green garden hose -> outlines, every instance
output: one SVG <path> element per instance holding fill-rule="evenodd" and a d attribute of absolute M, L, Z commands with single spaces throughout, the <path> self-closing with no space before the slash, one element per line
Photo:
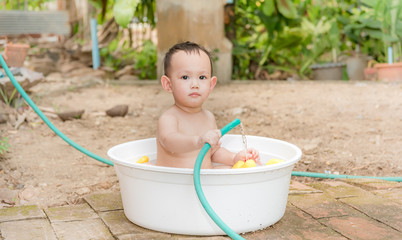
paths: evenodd
<path fill-rule="evenodd" d="M 202 162 L 206 154 L 211 147 L 209 143 L 206 143 L 201 150 L 197 157 L 196 162 L 194 168 L 194 172 L 193 176 L 194 180 L 194 184 L 197 195 L 202 205 L 208 214 L 211 218 L 227 235 L 233 239 L 238 240 L 243 240 L 245 239 L 235 232 L 223 222 L 220 218 L 213 210 L 206 199 L 201 187 L 200 178 L 200 170 Z M 240 120 L 236 118 L 236 119 L 221 129 L 222 136 L 235 127 L 240 124 Z"/>
<path fill-rule="evenodd" d="M 393 181 L 400 182 L 402 181 L 402 177 L 386 177 L 366 176 L 361 176 L 345 175 L 329 174 L 310 172 L 304 172 L 292 171 L 292 176 L 296 176 L 309 177 L 318 178 L 337 179 L 364 179 L 362 178 L 369 179 L 377 179 L 389 181 Z"/>
<path fill-rule="evenodd" d="M 0 53 L 0 62 L 2 67 L 12 83 L 21 95 L 25 100 L 39 116 L 49 127 L 51 129 L 60 137 L 69 144 L 75 148 L 88 156 L 93 158 L 99 161 L 107 164 L 111 166 L 113 166 L 113 162 L 104 158 L 101 157 L 93 153 L 82 147 L 70 139 L 54 126 L 49 120 L 34 103 L 16 80 L 6 64 L 3 58 Z"/>

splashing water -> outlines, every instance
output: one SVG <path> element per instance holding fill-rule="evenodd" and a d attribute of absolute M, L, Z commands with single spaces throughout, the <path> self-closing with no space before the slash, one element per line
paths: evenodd
<path fill-rule="evenodd" d="M 244 150 L 246 158 L 245 161 L 247 160 L 247 139 L 246 137 L 244 128 L 242 123 L 240 123 L 240 126 L 242 135 L 242 139 L 244 147 Z"/>

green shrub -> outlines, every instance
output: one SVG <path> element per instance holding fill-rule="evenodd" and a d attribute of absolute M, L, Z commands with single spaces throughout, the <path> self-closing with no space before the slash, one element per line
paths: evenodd
<path fill-rule="evenodd" d="M 8 142 L 8 138 L 6 137 L 2 137 L 0 140 L 0 155 L 1 155 L 8 151 L 10 147 L 10 146 Z"/>
<path fill-rule="evenodd" d="M 149 40 L 145 41 L 140 52 L 135 52 L 134 57 L 134 68 L 140 79 L 156 79 L 157 75 L 156 73 L 157 57 L 157 49 L 153 42 Z"/>

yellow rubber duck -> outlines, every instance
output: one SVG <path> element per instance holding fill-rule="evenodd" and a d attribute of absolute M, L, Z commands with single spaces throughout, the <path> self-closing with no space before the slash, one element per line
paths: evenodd
<path fill-rule="evenodd" d="M 271 159 L 265 164 L 267 165 L 278 164 L 276 163 L 284 162 L 284 160 L 272 158 L 273 159 Z"/>
<path fill-rule="evenodd" d="M 256 163 L 255 160 L 251 159 L 249 159 L 245 161 L 241 160 L 236 163 L 232 168 L 233 169 L 243 168 L 247 168 L 256 167 Z"/>
<path fill-rule="evenodd" d="M 147 156 L 142 156 L 138 161 L 137 159 L 137 163 L 145 163 L 149 161 L 149 157 Z"/>

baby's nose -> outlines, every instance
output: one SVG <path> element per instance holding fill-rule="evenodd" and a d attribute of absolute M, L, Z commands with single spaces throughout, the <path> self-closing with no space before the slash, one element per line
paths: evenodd
<path fill-rule="evenodd" d="M 198 88 L 199 87 L 199 83 L 197 79 L 192 79 L 191 82 L 191 87 L 194 88 Z"/>

